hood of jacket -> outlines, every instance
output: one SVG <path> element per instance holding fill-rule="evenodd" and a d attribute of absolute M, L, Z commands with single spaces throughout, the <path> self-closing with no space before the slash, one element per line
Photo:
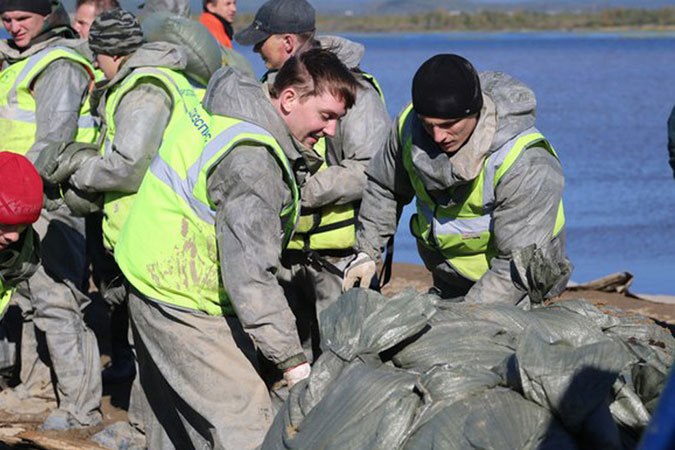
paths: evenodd
<path fill-rule="evenodd" d="M 344 65 L 351 69 L 358 68 L 365 52 L 365 48 L 362 44 L 340 37 L 327 35 L 325 36 L 319 36 L 316 38 L 322 48 L 330 51 L 336 55 Z"/>
<path fill-rule="evenodd" d="M 438 147 L 424 130 L 420 121 L 415 116 L 413 124 L 413 140 L 416 144 L 412 154 L 414 163 L 426 188 L 440 204 L 450 205 L 464 196 L 461 189 L 456 192 L 449 192 L 449 188 L 457 188 L 467 184 L 478 176 L 487 157 L 518 134 L 534 126 L 536 102 L 533 91 L 521 82 L 506 74 L 498 72 L 481 72 L 480 76 L 484 102 L 476 127 L 466 144 L 454 154 L 449 156 Z"/>
<path fill-rule="evenodd" d="M 24 49 L 18 49 L 11 39 L 0 41 L 0 60 L 5 61 L 9 64 L 16 62 L 29 57 L 37 53 L 46 48 L 54 46 L 61 46 L 73 49 L 91 61 L 93 60 L 93 56 L 87 44 L 87 41 L 79 38 L 77 34 L 71 27 L 70 22 L 70 18 L 63 5 L 59 2 L 52 5 L 52 13 L 46 17 L 41 33 L 33 39 L 28 47 Z"/>
<path fill-rule="evenodd" d="M 520 133 L 534 126 L 536 117 L 536 98 L 533 91 L 527 85 L 507 74 L 500 72 L 487 71 L 480 74 L 481 87 L 484 94 L 490 98 L 495 105 L 496 113 L 496 129 L 489 150 L 494 151 Z"/>
<path fill-rule="evenodd" d="M 271 102 L 265 86 L 252 77 L 231 67 L 223 67 L 214 74 L 209 83 L 203 102 L 204 107 L 210 114 L 222 115 L 246 121 L 259 126 L 270 132 L 280 145 L 293 168 L 297 166 L 296 162 L 302 159 L 302 154 L 285 123 Z"/>
<path fill-rule="evenodd" d="M 121 65 L 119 71 L 109 82 L 104 85 L 104 89 L 110 88 L 121 81 L 131 73 L 135 69 L 146 67 L 159 67 L 181 71 L 186 67 L 187 61 L 187 57 L 182 47 L 177 45 L 166 42 L 152 42 L 150 43 L 144 43 L 140 48 L 130 55 L 128 59 Z"/>

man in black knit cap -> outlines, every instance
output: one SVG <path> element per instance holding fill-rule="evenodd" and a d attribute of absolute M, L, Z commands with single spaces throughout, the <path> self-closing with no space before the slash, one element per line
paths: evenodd
<path fill-rule="evenodd" d="M 410 220 L 411 233 L 416 237 L 419 254 L 434 278 L 432 291 L 444 298 L 473 303 L 503 302 L 527 307 L 561 291 L 569 277 L 570 267 L 565 255 L 564 215 L 562 208 L 563 175 L 559 160 L 552 147 L 534 126 L 536 101 L 533 93 L 526 85 L 503 73 L 485 72 L 479 76 L 470 62 L 458 55 L 442 54 L 431 58 L 418 69 L 412 84 L 412 104 L 405 108 L 393 124 L 387 144 L 371 161 L 366 173 L 369 179 L 357 223 L 357 257 L 346 270 L 343 290 L 358 284 L 366 288 L 375 272 L 376 262 L 386 241 L 396 230 L 400 208 L 415 199 L 418 212 Z"/>

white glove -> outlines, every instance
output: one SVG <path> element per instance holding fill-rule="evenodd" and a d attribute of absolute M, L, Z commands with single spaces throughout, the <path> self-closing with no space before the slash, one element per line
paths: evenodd
<path fill-rule="evenodd" d="M 363 252 L 359 252 L 357 256 L 346 268 L 344 272 L 342 287 L 342 291 L 345 292 L 355 286 L 366 288 L 369 287 L 372 279 L 375 275 L 376 271 L 376 264 L 369 255 Z"/>
<path fill-rule="evenodd" d="M 310 364 L 306 362 L 299 365 L 286 370 L 283 374 L 283 377 L 286 382 L 289 389 L 302 380 L 308 378 L 311 372 Z"/>

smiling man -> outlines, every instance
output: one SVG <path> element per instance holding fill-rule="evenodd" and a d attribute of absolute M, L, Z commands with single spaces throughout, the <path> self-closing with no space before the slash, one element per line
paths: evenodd
<path fill-rule="evenodd" d="M 257 372 L 254 346 L 281 370 L 289 387 L 308 376 L 311 369 L 300 345 L 294 318 L 276 276 L 281 252 L 292 235 L 299 211 L 299 185 L 308 172 L 306 157 L 317 137 L 334 135 L 338 121 L 354 103 L 358 84 L 351 72 L 329 51 L 314 50 L 288 60 L 267 93 L 255 79 L 242 76 L 229 67 L 214 74 L 203 102 L 212 116 L 205 129 L 212 137 L 206 145 L 180 141 L 170 132 L 148 171 L 119 238 L 115 258 L 132 286 L 129 304 L 143 390 L 151 408 L 145 416 L 148 448 L 207 448 L 258 449 L 272 420 L 273 413 L 267 388 Z"/>
<path fill-rule="evenodd" d="M 269 71 L 262 79 L 271 85 L 279 68 L 291 57 L 313 48 L 321 48 L 331 51 L 350 69 L 361 85 L 355 106 L 338 122 L 335 134 L 313 142 L 313 162 L 310 166 L 310 174 L 300 187 L 301 191 L 302 212 L 298 228 L 282 258 L 282 266 L 277 275 L 298 320 L 298 327 L 303 345 L 312 358 L 318 357 L 320 350 L 319 320 L 321 312 L 333 303 L 340 295 L 344 268 L 356 255 L 354 250 L 356 216 L 366 183 L 365 171 L 370 159 L 384 144 L 390 119 L 383 101 L 383 96 L 376 79 L 359 68 L 365 49 L 361 44 L 333 36 L 315 36 L 315 9 L 305 0 L 269 0 L 259 8 L 252 23 L 234 36 L 241 45 L 251 45 L 264 61 Z"/>
<path fill-rule="evenodd" d="M 478 75 L 470 62 L 458 55 L 442 54 L 429 59 L 417 71 L 412 82 L 412 102 L 395 121 L 384 149 L 372 160 L 367 172 L 369 180 L 357 224 L 357 247 L 360 253 L 346 270 L 344 290 L 356 284 L 367 287 L 385 241 L 396 232 L 400 209 L 414 198 L 418 209 L 410 223 L 412 234 L 416 237 L 420 256 L 433 275 L 434 291 L 443 297 L 477 303 L 500 302 L 527 306 L 534 280 L 518 272 L 514 258 L 528 249 L 535 251 L 544 263 L 560 272 L 546 280 L 551 290 L 543 294 L 555 295 L 564 287 L 569 275 L 565 251 L 564 215 L 562 209 L 563 176 L 560 163 L 551 145 L 534 126 L 536 101 L 533 92 L 525 85 L 503 73 L 487 72 Z"/>

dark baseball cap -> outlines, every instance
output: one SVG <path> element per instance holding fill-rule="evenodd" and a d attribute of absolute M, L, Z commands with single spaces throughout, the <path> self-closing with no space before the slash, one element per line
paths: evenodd
<path fill-rule="evenodd" d="M 305 0 L 269 0 L 260 7 L 257 12 L 252 23 L 246 28 L 236 33 L 234 37 L 237 42 L 242 45 L 255 45 L 265 40 L 274 34 L 291 33 L 302 33 L 315 30 L 315 9 Z"/>

